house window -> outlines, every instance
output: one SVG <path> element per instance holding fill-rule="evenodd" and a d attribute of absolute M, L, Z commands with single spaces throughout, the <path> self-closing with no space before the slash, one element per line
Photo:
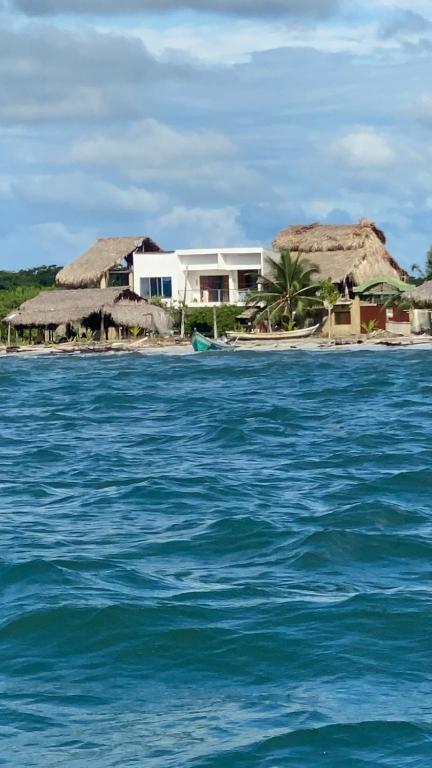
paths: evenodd
<path fill-rule="evenodd" d="M 238 289 L 241 291 L 257 291 L 257 281 L 260 274 L 258 270 L 238 270 Z"/>
<path fill-rule="evenodd" d="M 335 323 L 337 325 L 350 325 L 351 323 L 351 313 L 348 309 L 344 311 L 337 311 L 334 313 Z"/>
<path fill-rule="evenodd" d="M 200 276 L 200 285 L 201 301 L 204 303 L 225 303 L 229 302 L 229 275 L 220 275 L 216 276 Z"/>
<path fill-rule="evenodd" d="M 148 278 L 141 278 L 140 283 L 140 292 L 142 297 L 149 299 L 156 297 L 161 297 L 167 299 L 172 299 L 172 277 L 150 277 Z"/>

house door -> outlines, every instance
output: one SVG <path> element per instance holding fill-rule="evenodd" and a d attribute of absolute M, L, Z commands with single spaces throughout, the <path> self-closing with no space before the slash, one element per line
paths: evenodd
<path fill-rule="evenodd" d="M 219 275 L 217 276 L 200 276 L 200 285 L 201 301 L 204 303 L 229 303 L 229 275 Z"/>

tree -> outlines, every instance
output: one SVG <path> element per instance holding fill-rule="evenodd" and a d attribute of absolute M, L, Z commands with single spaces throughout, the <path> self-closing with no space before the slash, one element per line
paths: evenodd
<path fill-rule="evenodd" d="M 426 254 L 426 261 L 425 268 L 420 267 L 419 264 L 415 263 L 411 265 L 411 271 L 419 274 L 420 278 L 415 282 L 420 283 L 426 280 L 432 280 L 432 245 L 428 250 Z"/>
<path fill-rule="evenodd" d="M 299 254 L 294 259 L 288 250 L 282 250 L 280 261 L 272 258 L 267 258 L 271 271 L 270 275 L 257 278 L 260 289 L 251 293 L 248 298 L 247 305 L 265 307 L 258 316 L 256 321 L 261 322 L 267 318 L 270 326 L 272 322 L 281 322 L 284 327 L 292 328 L 296 320 L 303 316 L 308 306 L 312 306 L 317 303 L 316 294 L 317 283 L 313 283 L 313 275 L 319 272 L 319 268 Z"/>
<path fill-rule="evenodd" d="M 330 343 L 332 336 L 332 315 L 334 306 L 340 298 L 340 293 L 329 278 L 321 283 L 317 296 L 327 310 L 328 312 L 328 337 Z"/>
<path fill-rule="evenodd" d="M 426 264 L 425 275 L 428 280 L 432 279 L 432 245 L 428 250 L 426 256 Z"/>

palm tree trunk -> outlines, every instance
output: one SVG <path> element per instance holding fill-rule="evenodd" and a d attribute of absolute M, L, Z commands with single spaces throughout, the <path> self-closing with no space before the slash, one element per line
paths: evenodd
<path fill-rule="evenodd" d="M 270 311 L 271 310 L 267 309 L 267 314 L 268 328 L 268 332 L 270 333 L 272 332 L 272 328 Z"/>

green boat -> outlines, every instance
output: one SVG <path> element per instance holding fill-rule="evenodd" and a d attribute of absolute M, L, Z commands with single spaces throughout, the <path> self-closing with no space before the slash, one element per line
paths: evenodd
<path fill-rule="evenodd" d="M 211 339 L 194 330 L 191 341 L 194 351 L 198 352 L 213 351 L 232 351 L 235 349 L 235 345 L 231 343 Z"/>

